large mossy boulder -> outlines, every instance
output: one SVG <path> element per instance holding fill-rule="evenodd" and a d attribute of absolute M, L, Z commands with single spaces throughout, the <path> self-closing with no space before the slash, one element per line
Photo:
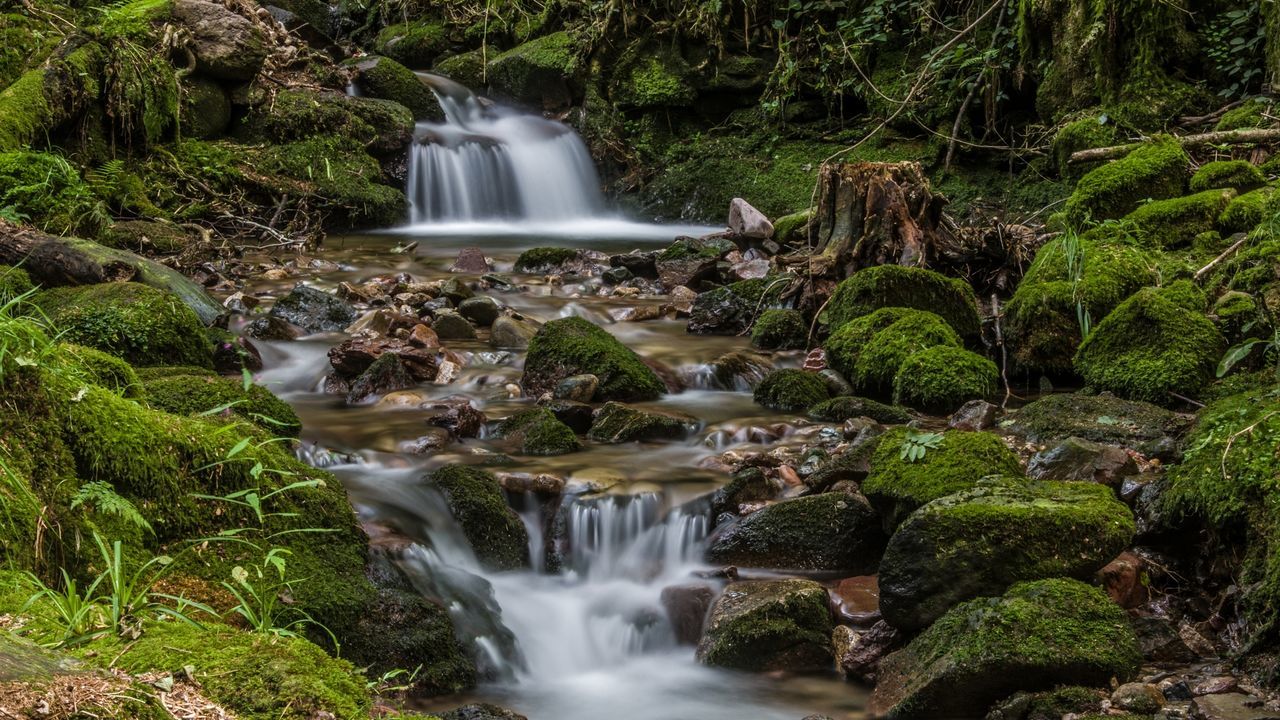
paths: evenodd
<path fill-rule="evenodd" d="M 1190 158 L 1175 138 L 1161 136 L 1132 151 L 1123 158 L 1099 167 L 1082 177 L 1065 206 L 1065 216 L 1069 224 L 1079 227 L 1087 223 L 1120 218 L 1135 210 L 1142 201 L 1150 199 L 1162 200 L 1181 196 L 1187 184 L 1187 176 Z"/>
<path fill-rule="evenodd" d="M 146 403 L 152 407 L 177 415 L 202 416 L 235 416 L 255 424 L 273 435 L 297 437 L 301 430 L 301 422 L 292 408 L 266 388 L 255 384 L 246 386 L 239 379 L 235 381 L 187 368 L 157 368 L 170 371 L 160 375 L 149 376 L 142 383 Z"/>
<path fill-rule="evenodd" d="M 490 88 L 496 93 L 539 109 L 554 110 L 567 108 L 575 98 L 575 76 L 579 66 L 578 55 L 581 45 L 569 32 L 561 31 L 522 44 L 490 60 L 486 70 Z"/>
<path fill-rule="evenodd" d="M 1266 183 L 1266 177 L 1258 167 L 1245 160 L 1225 160 L 1209 162 L 1200 167 L 1191 178 L 1190 185 L 1191 191 L 1197 193 L 1218 189 L 1234 189 L 1242 194 L 1258 188 Z"/>
<path fill-rule="evenodd" d="M 1020 461 L 999 436 L 991 433 L 953 430 L 942 433 L 940 437 L 906 428 L 895 428 L 881 435 L 871 458 L 871 471 L 862 486 L 862 491 L 884 519 L 886 529 L 894 529 L 913 512 L 925 504 L 942 497 L 974 488 L 981 478 L 993 475 L 1022 476 Z M 913 461 L 907 446 L 922 443 L 925 455 Z"/>
<path fill-rule="evenodd" d="M 1052 394 L 1030 403 L 1000 421 L 1000 430 L 1019 439 L 1046 445 L 1053 445 L 1073 437 L 1137 450 L 1144 454 L 1168 457 L 1174 454 L 1191 421 L 1190 416 L 1180 415 L 1150 403 L 1126 400 L 1110 395 L 1092 395 L 1081 393 Z"/>
<path fill-rule="evenodd" d="M 781 295 L 789 283 L 778 278 L 763 278 L 741 281 L 701 293 L 694 300 L 687 329 L 690 334 L 709 334 L 736 335 L 748 329 L 763 312 L 777 305 L 781 300 Z"/>
<path fill-rule="evenodd" d="M 736 582 L 729 585 L 711 609 L 704 634 L 698 646 L 696 657 L 705 664 L 747 671 L 828 672 L 834 662 L 831 638 L 833 623 L 829 609 L 827 591 L 814 581 L 798 579 Z"/>
<path fill-rule="evenodd" d="M 1017 584 L 1002 596 L 975 599 L 953 608 L 905 647 L 882 660 L 870 706 L 873 714 L 893 720 L 936 718 L 981 717 L 997 701 L 1019 691 L 1040 691 L 1063 685 L 1107 686 L 1114 677 L 1123 682 L 1136 673 L 1142 657 L 1124 611 L 1100 590 L 1070 579 L 1053 579 Z"/>
<path fill-rule="evenodd" d="M 1193 397 L 1209 382 L 1225 349 L 1225 342 L 1220 332 L 1204 314 L 1183 308 L 1157 289 L 1149 288 L 1137 292 L 1103 319 L 1078 349 L 1074 363 L 1077 371 L 1093 389 L 1112 392 L 1121 397 L 1167 405 L 1175 400 L 1174 394 Z"/>
<path fill-rule="evenodd" d="M 119 357 L 94 348 L 67 343 L 60 343 L 54 356 L 54 362 L 72 368 L 72 372 L 90 383 L 107 389 L 123 397 L 139 399 L 146 395 L 139 372 Z M 191 368 L 192 372 L 213 374 L 202 368 Z"/>
<path fill-rule="evenodd" d="M 578 317 L 570 317 L 551 321 L 542 326 L 530 341 L 521 384 L 526 394 L 535 397 L 554 390 L 561 381 L 574 375 L 593 374 L 600 380 L 593 401 L 643 401 L 656 399 L 665 392 L 665 386 L 653 370 L 646 365 L 640 357 L 607 332 L 589 321 Z"/>
<path fill-rule="evenodd" d="M 1154 279 L 1152 265 L 1141 251 L 1131 245 L 1088 234 L 1073 244 L 1062 238 L 1055 238 L 1041 247 L 1005 309 L 1005 334 L 1014 366 L 1024 372 L 1069 375 L 1072 371 L 1072 359 L 1081 341 L 1080 315 L 1082 310 L 1095 320 L 1103 318 L 1131 294 Z M 1079 266 L 1078 278 L 1071 275 L 1072 266 Z"/>
<path fill-rule="evenodd" d="M 1249 232 L 1256 228 L 1263 220 L 1276 190 L 1274 186 L 1267 186 L 1237 195 L 1227 206 L 1218 219 L 1218 229 L 1226 234 Z"/>
<path fill-rule="evenodd" d="M 1221 215 L 1237 195 L 1233 189 L 1211 189 L 1192 195 L 1147 203 L 1125 216 L 1124 222 L 1131 226 L 1135 237 L 1145 247 L 1168 250 L 1188 248 L 1199 234 L 1214 231 Z"/>
<path fill-rule="evenodd" d="M 369 56 L 361 58 L 352 64 L 357 74 L 357 86 L 365 96 L 372 98 L 393 101 L 409 109 L 413 114 L 414 119 L 420 121 L 444 121 L 444 113 L 438 99 L 429 87 L 412 71 L 398 62 L 386 57 Z"/>
<path fill-rule="evenodd" d="M 410 68 L 417 69 L 429 69 L 441 55 L 448 51 L 450 44 L 447 30 L 443 24 L 430 18 L 420 18 L 407 22 L 389 25 L 380 30 L 374 42 L 374 48 L 379 54 L 389 57 Z"/>
<path fill-rule="evenodd" d="M 787 500 L 764 507 L 717 532 L 708 545 L 707 558 L 708 562 L 776 570 L 818 571 L 858 575 L 873 572 L 885 540 L 875 513 L 864 497 L 836 492 Z"/>
<path fill-rule="evenodd" d="M 407 214 L 407 199 L 401 190 L 384 183 L 380 163 L 369 153 L 380 152 L 378 144 L 369 144 L 345 135 L 314 137 L 284 144 L 270 144 L 250 156 L 254 166 L 249 175 L 251 182 L 274 194 L 288 194 L 306 198 L 313 208 L 326 213 L 326 227 L 347 230 L 359 228 L 383 228 L 403 222 Z M 409 142 L 407 137 L 402 140 L 393 139 L 387 141 L 401 153 Z M 394 104 L 411 121 L 407 109 Z"/>
<path fill-rule="evenodd" d="M 499 437 L 513 442 L 521 454 L 527 455 L 550 456 L 566 454 L 576 451 L 580 448 L 580 444 L 573 430 L 562 422 L 548 409 L 539 407 L 521 411 L 505 419 L 498 427 L 495 434 Z"/>
<path fill-rule="evenodd" d="M 861 270 L 839 284 L 828 302 L 824 317 L 829 328 L 834 331 L 849 322 L 883 308 L 910 308 L 932 312 L 944 319 L 959 336 L 967 341 L 977 340 L 981 330 L 981 321 L 972 289 L 963 281 L 921 268 L 892 265 L 882 265 Z"/>
<path fill-rule="evenodd" d="M 788 412 L 803 411 L 830 398 L 831 394 L 827 382 L 823 376 L 815 372 L 795 369 L 782 369 L 773 371 L 766 375 L 754 389 L 753 398 L 756 403 L 768 408 Z"/>
<path fill-rule="evenodd" d="M 414 128 L 414 114 L 403 105 L 393 101 L 349 96 L 338 92 L 289 89 L 277 92 L 271 102 L 255 106 L 238 127 L 236 133 L 239 137 L 256 142 L 287 143 L 318 137 L 346 139 L 367 147 L 372 154 L 400 153 L 408 144 Z M 313 160 L 323 166 L 323 156 L 318 154 Z"/>
<path fill-rule="evenodd" d="M 923 310 L 895 307 L 879 309 L 841 325 L 826 341 L 825 348 L 829 364 L 846 378 L 857 392 L 879 399 L 889 399 L 892 395 L 894 381 L 908 358 L 934 347 L 961 348 L 961 338 L 939 315 Z"/>
<path fill-rule="evenodd" d="M 528 567 L 530 560 L 527 530 L 517 514 L 507 504 L 500 485 L 493 475 L 481 469 L 463 465 L 447 465 L 436 470 L 427 477 L 427 482 L 442 494 L 449 510 L 459 525 L 481 565 L 492 570 L 516 570 Z"/>
<path fill-rule="evenodd" d="M 946 346 L 935 346 L 913 354 L 902 363 L 894 377 L 893 401 L 897 405 L 903 405 L 938 414 L 950 414 L 970 400 L 988 400 L 996 394 L 1000 377 L 998 368 L 991 360 L 965 349 Z"/>
<path fill-rule="evenodd" d="M 913 632 L 923 629 L 959 602 L 976 597 L 999 595 L 1013 583 L 1059 577 L 1087 580 L 1129 545 L 1135 532 L 1133 516 L 1106 485 L 1081 482 L 1036 482 L 985 479 L 977 488 L 934 500 L 908 516 L 889 541 L 879 570 L 880 610 L 885 620 L 902 631 Z"/>
<path fill-rule="evenodd" d="M 176 295 L 137 283 L 103 283 L 89 286 L 60 288 L 44 291 L 35 297 L 35 301 L 65 340 L 112 353 L 137 366 L 160 365 L 185 365 L 212 368 L 212 347 L 197 316 Z"/>
<path fill-rule="evenodd" d="M 754 348 L 766 350 L 801 350 L 807 348 L 809 329 L 802 316 L 798 311 L 790 309 L 770 309 L 763 312 L 752 327 L 751 342 Z"/>

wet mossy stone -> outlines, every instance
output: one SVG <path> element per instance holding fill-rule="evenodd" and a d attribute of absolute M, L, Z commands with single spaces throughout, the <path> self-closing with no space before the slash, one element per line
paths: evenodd
<path fill-rule="evenodd" d="M 941 346 L 960 348 L 962 342 L 960 336 L 938 315 L 924 310 L 890 307 L 876 310 L 842 325 L 826 340 L 825 347 L 829 364 L 849 381 L 857 392 L 885 400 L 891 397 L 894 379 L 908 358 L 926 349 Z"/>
<path fill-rule="evenodd" d="M 176 374 L 144 381 L 145 401 L 152 407 L 177 415 L 203 416 L 214 410 L 223 416 L 234 415 L 257 425 L 273 435 L 297 437 L 301 430 L 301 421 L 290 406 L 261 385 L 251 385 L 246 389 L 242 382 L 204 375 Z"/>
<path fill-rule="evenodd" d="M 594 374 L 600 382 L 593 400 L 600 401 L 617 400 L 627 402 L 655 400 L 665 392 L 665 386 L 652 369 L 647 366 L 639 356 L 607 332 L 589 321 L 578 317 L 570 317 L 551 321 L 542 326 L 530 340 L 521 385 L 527 395 L 534 397 L 553 391 L 562 380 L 573 375 Z"/>
<path fill-rule="evenodd" d="M 485 86 L 485 77 L 486 71 L 484 50 L 478 49 L 449 56 L 437 62 L 433 71 L 469 88 L 481 88 Z"/>
<path fill-rule="evenodd" d="M 1019 460 L 999 436 L 991 433 L 953 430 L 944 432 L 934 447 L 927 448 L 923 457 L 912 463 L 904 452 L 904 446 L 913 439 L 917 431 L 901 427 L 887 431 L 879 438 L 871 458 L 871 471 L 862 485 L 862 491 L 883 518 L 886 530 L 895 528 L 913 512 L 928 502 L 975 487 L 982 478 L 993 475 L 1020 477 L 1023 472 Z"/>
<path fill-rule="evenodd" d="M 1232 109 L 1223 114 L 1214 129 L 1218 131 L 1223 131 L 1263 127 L 1265 123 L 1263 115 L 1268 109 L 1267 104 L 1259 100 L 1247 101 L 1240 106 Z"/>
<path fill-rule="evenodd" d="M 1141 653 L 1124 611 L 1100 590 L 1071 579 L 1051 579 L 1017 584 L 1001 597 L 978 598 L 954 607 L 903 649 L 882 660 L 870 706 L 875 715 L 893 720 L 928 718 L 981 717 L 993 703 L 1017 691 L 1038 691 L 1062 685 L 1107 686 L 1113 677 L 1124 681 L 1134 676 L 1141 662 Z"/>
<path fill-rule="evenodd" d="M 678 440 L 685 438 L 699 426 L 697 419 L 688 415 L 633 407 L 617 402 L 608 402 L 597 412 L 587 437 L 595 442 L 610 443 L 620 443 L 641 441 Z"/>
<path fill-rule="evenodd" d="M 1233 189 L 1212 189 L 1194 195 L 1147 203 L 1125 216 L 1124 221 L 1132 227 L 1133 235 L 1143 246 L 1155 249 L 1178 249 L 1190 246 L 1198 234 L 1214 230 L 1221 215 L 1237 195 Z"/>
<path fill-rule="evenodd" d="M 1187 184 L 1187 174 L 1190 158 L 1175 138 L 1160 136 L 1132 151 L 1123 158 L 1098 167 L 1082 177 L 1065 206 L 1065 218 L 1071 226 L 1080 227 L 1087 223 L 1120 218 L 1135 210 L 1143 200 L 1162 200 L 1180 196 Z"/>
<path fill-rule="evenodd" d="M 874 400 L 852 396 L 840 396 L 819 403 L 809 408 L 807 415 L 811 419 L 827 422 L 840 423 L 852 418 L 867 417 L 884 424 L 904 424 L 910 421 L 910 414 L 903 408 L 887 405 Z"/>
<path fill-rule="evenodd" d="M 741 506 L 747 503 L 761 503 L 773 500 L 783 491 L 783 484 L 780 479 L 768 477 L 759 467 L 747 467 L 733 473 L 729 482 L 715 491 L 711 497 L 710 508 L 716 517 L 726 513 L 737 515 Z"/>
<path fill-rule="evenodd" d="M 1056 238 L 1042 246 L 1005 309 L 1005 333 L 1014 366 L 1022 372 L 1043 373 L 1057 376 L 1073 373 L 1072 360 L 1081 341 L 1081 333 L 1078 309 L 1085 309 L 1095 321 L 1104 317 L 1135 291 L 1154 280 L 1153 265 L 1140 249 L 1122 242 L 1086 235 L 1078 243 L 1081 260 L 1079 282 L 1074 281 L 1068 271 L 1067 245 L 1064 239 Z"/>
<path fill-rule="evenodd" d="M 1087 116 L 1063 125 L 1055 134 L 1051 142 L 1051 154 L 1059 176 L 1065 178 L 1077 177 L 1082 173 L 1082 169 L 1069 163 L 1070 156 L 1078 151 L 1095 148 L 1112 146 L 1116 144 L 1117 132 L 1115 123 L 1107 122 L 1102 110 L 1098 109 Z"/>
<path fill-rule="evenodd" d="M 861 270 L 839 284 L 828 302 L 823 318 L 832 332 L 845 324 L 882 308 L 893 307 L 918 309 L 931 312 L 941 317 L 966 341 L 976 340 L 980 334 L 981 324 L 973 291 L 964 281 L 921 268 L 892 265 L 882 265 Z"/>
<path fill-rule="evenodd" d="M 829 672 L 834 660 L 830 637 L 833 626 L 826 589 L 814 581 L 799 579 L 736 582 L 727 586 L 710 611 L 706 628 L 697 650 L 697 658 L 704 664 L 748 671 Z"/>
<path fill-rule="evenodd" d="M 1254 297 L 1246 293 L 1235 291 L 1228 291 L 1220 296 L 1214 303 L 1211 316 L 1228 342 L 1233 344 L 1242 341 L 1249 333 L 1245 330 L 1260 317 L 1260 309 Z"/>
<path fill-rule="evenodd" d="M 23 150 L 14 152 L 0 152 L 0 207 L 9 207 L 9 212 L 23 217 L 25 222 L 52 234 L 62 235 L 78 232 L 91 236 L 104 229 L 110 218 L 103 203 L 83 180 L 78 169 L 67 160 L 58 154 Z"/>
<path fill-rule="evenodd" d="M 217 81 L 200 76 L 188 76 L 182 80 L 182 110 L 178 117 L 182 136 L 203 139 L 222 137 L 230 125 L 232 117 L 232 105 L 226 89 Z"/>
<path fill-rule="evenodd" d="M 985 400 L 995 396 L 999 382 L 999 370 L 991 360 L 965 349 L 946 346 L 936 346 L 911 355 L 903 362 L 894 378 L 894 403 L 938 414 L 949 414 L 970 400 Z"/>
<path fill-rule="evenodd" d="M 565 272 L 569 270 L 566 266 L 577 263 L 583 258 L 580 251 L 572 248 L 550 247 L 540 247 L 523 251 L 514 263 L 513 270 L 518 273 L 540 273 Z"/>
<path fill-rule="evenodd" d="M 1059 393 L 1046 396 L 1019 409 L 999 422 L 1003 432 L 1031 442 L 1050 445 L 1075 437 L 1106 444 L 1135 449 L 1145 454 L 1168 458 L 1175 455 L 1181 437 L 1190 425 L 1190 418 L 1146 402 L 1126 400 L 1110 395 L 1092 395 L 1081 393 Z"/>
<path fill-rule="evenodd" d="M 718 531 L 710 540 L 706 555 L 708 562 L 774 570 L 817 571 L 855 575 L 874 572 L 885 542 L 877 515 L 863 496 L 831 492 L 811 496 L 791 499 L 769 505 Z"/>
<path fill-rule="evenodd" d="M 957 603 L 976 597 L 998 595 L 1015 582 L 1065 577 L 1087 580 L 1129 545 L 1136 530 L 1132 514 L 1107 486 L 1082 482 L 1027 482 L 1020 480 L 985 479 L 976 488 L 936 499 L 911 514 L 894 532 L 879 566 L 880 610 L 886 622 L 908 633 L 923 629 Z"/>
<path fill-rule="evenodd" d="M 697 96 L 697 91 L 693 85 L 694 73 L 677 48 L 670 43 L 649 39 L 640 41 L 625 50 L 614 71 L 609 91 L 609 95 L 615 106 L 642 110 L 660 108 L 690 107 Z"/>
<path fill-rule="evenodd" d="M 787 280 L 773 277 L 741 281 L 700 293 L 694 300 L 687 329 L 690 334 L 709 334 L 736 335 L 751 327 L 754 320 L 764 311 L 781 303 L 781 294 L 788 285 Z"/>
<path fill-rule="evenodd" d="M 582 48 L 582 44 L 566 31 L 560 31 L 522 44 L 490 60 L 486 70 L 490 88 L 499 94 L 538 108 L 549 109 L 566 107 L 572 103 L 574 94 L 571 85 L 579 66 L 578 55 Z"/>
<path fill-rule="evenodd" d="M 769 309 L 764 311 L 756 321 L 752 329 L 751 342 L 753 347 L 766 350 L 789 350 L 806 349 L 808 342 L 808 327 L 799 311 L 788 309 Z"/>
<path fill-rule="evenodd" d="M 527 530 L 517 514 L 507 505 L 500 485 L 493 475 L 480 468 L 454 464 L 441 467 L 427 477 L 427 483 L 438 489 L 480 563 L 488 569 L 503 571 L 527 568 L 530 561 Z"/>
<path fill-rule="evenodd" d="M 99 349 L 118 356 L 135 366 L 160 365 L 188 365 L 212 368 L 212 348 L 205 336 L 203 323 L 176 295 L 137 283 L 104 283 L 93 285 L 46 290 L 35 297 L 35 301 L 67 341 Z"/>
<path fill-rule="evenodd" d="M 525 455 L 548 456 L 561 455 L 577 451 L 581 447 L 573 430 L 558 419 L 552 411 L 542 407 L 523 410 L 507 418 L 500 423 L 496 431 L 497 436 L 515 443 L 519 448 L 520 453 Z"/>
<path fill-rule="evenodd" d="M 1208 300 L 1206 294 L 1189 279 L 1180 279 L 1159 288 L 1158 292 L 1160 296 L 1186 310 L 1197 313 L 1204 313 L 1208 306 Z"/>
<path fill-rule="evenodd" d="M 1247 161 L 1242 160 L 1211 161 L 1202 166 L 1191 178 L 1190 187 L 1192 192 L 1197 193 L 1215 189 L 1233 189 L 1243 193 L 1259 188 L 1266 183 L 1266 178 L 1258 167 Z"/>
<path fill-rule="evenodd" d="M 271 315 L 287 321 L 301 328 L 308 333 L 340 332 L 353 323 L 357 316 L 355 309 L 342 299 L 318 289 L 299 284 L 292 289 L 289 294 L 277 300 L 269 311 Z"/>
<path fill-rule="evenodd" d="M 386 26 L 379 32 L 374 42 L 374 47 L 377 52 L 401 63 L 409 68 L 418 69 L 428 69 L 450 46 L 447 30 L 443 23 L 426 18 Z M 479 88 L 479 84 L 469 86 Z"/>
<path fill-rule="evenodd" d="M 34 285 L 28 273 L 23 268 L 4 265 L 0 265 L 0 305 L 6 304 L 18 297 L 34 290 Z"/>
<path fill-rule="evenodd" d="M 416 121 L 431 121 L 440 122 L 444 120 L 444 112 L 435 94 L 413 71 L 389 57 L 367 56 L 354 61 L 352 65 L 358 73 L 357 86 L 368 97 L 396 102 L 411 110 Z"/>
<path fill-rule="evenodd" d="M 301 89 L 285 89 L 276 93 L 272 102 L 254 107 L 235 129 L 235 136 L 251 141 L 280 144 L 320 137 L 341 138 L 367 148 L 372 154 L 386 154 L 403 151 L 411 138 L 414 127 L 413 111 L 393 101 L 349 96 L 342 93 Z M 316 153 L 311 161 L 323 169 L 323 154 Z"/>
<path fill-rule="evenodd" d="M 381 166 L 370 153 L 378 150 L 376 145 L 367 145 L 346 135 L 324 135 L 284 144 L 269 144 L 249 156 L 254 170 L 249 177 L 251 182 L 269 193 L 294 195 L 307 198 L 314 208 L 326 213 L 326 227 L 340 229 L 390 226 L 403 221 L 407 212 L 407 200 L 402 190 L 383 183 Z M 401 141 L 393 138 L 392 143 L 402 153 L 408 142 L 407 136 Z M 407 109 L 394 105 L 409 116 Z"/>
<path fill-rule="evenodd" d="M 1235 233 L 1250 232 L 1262 222 L 1266 214 L 1270 202 L 1276 191 L 1271 185 L 1236 196 L 1227 206 L 1218 219 L 1218 228 L 1224 233 Z"/>
<path fill-rule="evenodd" d="M 1204 314 L 1183 308 L 1152 287 L 1137 292 L 1103 319 L 1079 348 L 1074 361 L 1076 369 L 1092 389 L 1111 392 L 1124 398 L 1162 404 L 1176 402 L 1173 393 L 1193 397 L 1210 381 L 1225 349 L 1225 342 L 1220 332 Z"/>
<path fill-rule="evenodd" d="M 801 411 L 830 398 L 830 393 L 825 379 L 818 373 L 795 369 L 784 369 L 771 372 L 756 386 L 753 395 L 754 402 L 767 408 L 789 412 Z"/>
<path fill-rule="evenodd" d="M 110 390 L 123 397 L 140 399 L 145 394 L 143 384 L 134 368 L 117 356 L 93 348 L 67 343 L 61 343 L 57 351 L 56 362 L 72 366 L 78 374 L 90 383 Z"/>

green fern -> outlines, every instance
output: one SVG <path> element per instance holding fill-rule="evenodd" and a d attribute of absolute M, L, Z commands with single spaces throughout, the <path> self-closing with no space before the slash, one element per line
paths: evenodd
<path fill-rule="evenodd" d="M 73 510 L 83 504 L 91 505 L 100 512 L 115 515 L 151 533 L 153 528 L 130 501 L 116 493 L 112 485 L 104 481 L 91 481 L 81 486 L 73 497 L 70 506 Z"/>

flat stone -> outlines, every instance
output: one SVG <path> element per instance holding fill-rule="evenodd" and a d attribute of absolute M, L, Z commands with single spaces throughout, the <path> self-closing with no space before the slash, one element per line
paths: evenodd
<path fill-rule="evenodd" d="M 450 268 L 450 272 L 474 274 L 483 274 L 491 272 L 493 268 L 480 248 L 468 247 L 461 250 L 458 256 Z"/>

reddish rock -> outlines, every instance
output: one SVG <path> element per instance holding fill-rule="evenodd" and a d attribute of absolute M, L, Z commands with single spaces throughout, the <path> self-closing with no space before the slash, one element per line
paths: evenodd
<path fill-rule="evenodd" d="M 948 423 L 949 428 L 967 431 L 981 431 L 986 430 L 994 426 L 999 409 L 996 405 L 982 400 L 972 400 L 967 402 L 949 418 Z"/>
<path fill-rule="evenodd" d="M 838 662 L 847 676 L 869 682 L 874 681 L 880 661 L 901 644 L 901 637 L 898 631 L 883 621 L 878 621 L 867 631 L 853 631 L 849 642 L 839 650 Z"/>
<path fill-rule="evenodd" d="M 686 645 L 696 645 L 701 638 L 707 614 L 715 595 L 709 586 L 699 585 L 680 585 L 667 587 L 662 590 L 660 600 L 667 614 L 678 643 Z"/>
<path fill-rule="evenodd" d="M 874 575 L 849 577 L 839 581 L 829 592 L 832 599 L 833 611 L 839 618 L 860 624 L 869 624 L 880 619 L 878 578 Z"/>
<path fill-rule="evenodd" d="M 415 381 L 422 382 L 434 380 L 437 374 L 437 367 L 436 353 L 432 350 L 412 346 L 407 341 L 393 338 L 374 338 L 354 337 L 331 349 L 328 354 L 330 363 L 338 375 L 348 379 L 356 377 L 368 369 L 379 356 L 386 352 L 391 352 L 397 355 L 408 373 Z"/>
<path fill-rule="evenodd" d="M 1143 581 L 1144 577 L 1142 559 L 1134 553 L 1126 551 L 1097 572 L 1097 578 L 1113 601 L 1126 609 L 1131 609 L 1139 607 L 1146 603 L 1149 597 L 1146 585 Z"/>
<path fill-rule="evenodd" d="M 447 429 L 457 437 L 465 438 L 476 437 L 487 420 L 485 414 L 471 405 L 469 399 L 461 396 L 456 396 L 441 400 L 429 406 L 432 409 L 440 409 L 440 413 L 430 419 L 430 424 Z"/>
<path fill-rule="evenodd" d="M 451 272 L 459 273 L 480 274 L 491 272 L 492 268 L 481 249 L 475 247 L 463 248 L 450 269 Z"/>
<path fill-rule="evenodd" d="M 440 347 L 439 337 L 431 327 L 423 324 L 417 324 L 411 329 L 408 339 L 409 344 L 421 348 L 434 350 Z"/>

